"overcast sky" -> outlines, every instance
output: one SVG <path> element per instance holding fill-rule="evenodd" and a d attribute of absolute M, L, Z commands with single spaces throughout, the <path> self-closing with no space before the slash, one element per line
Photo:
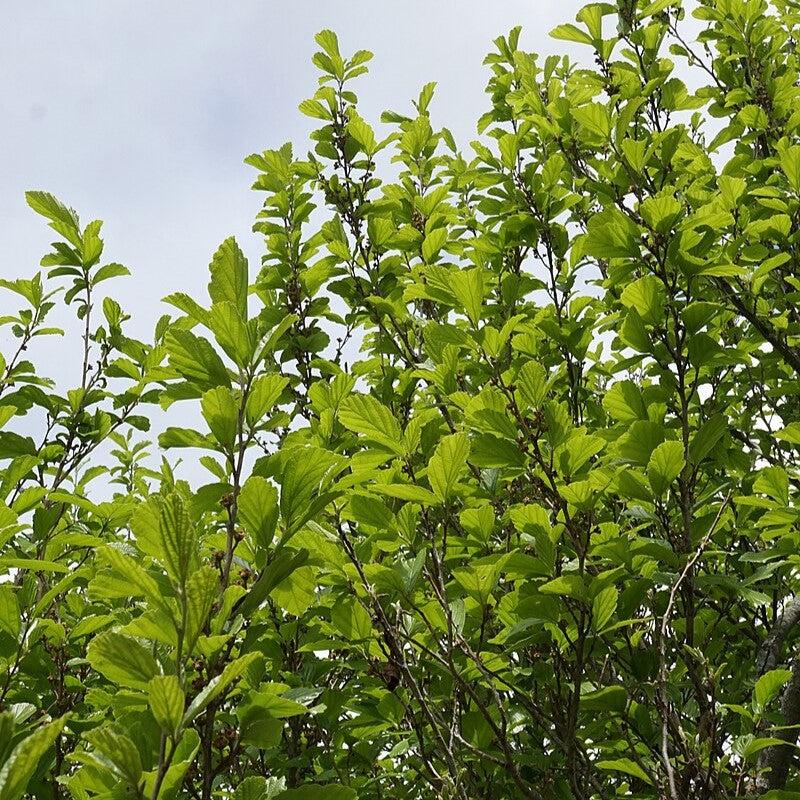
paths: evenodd
<path fill-rule="evenodd" d="M 406 109 L 425 81 L 439 81 L 433 115 L 464 143 L 474 138 L 476 118 L 489 106 L 483 90 L 489 73 L 481 63 L 494 38 L 517 24 L 524 26 L 523 47 L 539 52 L 564 52 L 565 45 L 546 36 L 556 24 L 572 19 L 582 3 L 570 0 L 319 0 L 213 2 L 193 0 L 100 0 L 65 3 L 61 0 L 1 0 L 3 24 L 0 28 L 0 109 L 4 132 L 0 154 L 0 277 L 30 275 L 52 237 L 47 227 L 25 205 L 23 194 L 29 187 L 50 191 L 79 211 L 83 221 L 103 218 L 108 258 L 128 265 L 134 276 L 116 284 L 126 307 L 135 311 L 137 334 L 148 335 L 156 318 L 167 309 L 159 299 L 173 290 L 204 291 L 210 256 L 224 238 L 234 233 L 256 269 L 261 243 L 249 228 L 261 201 L 249 188 L 254 172 L 241 161 L 248 154 L 291 141 L 304 153 L 305 135 L 314 123 L 297 112 L 297 104 L 316 90 L 316 70 L 310 63 L 314 33 L 327 26 L 338 31 L 344 53 L 364 47 L 376 53 L 369 75 L 358 80 L 363 115 L 375 123 L 384 108 Z"/>

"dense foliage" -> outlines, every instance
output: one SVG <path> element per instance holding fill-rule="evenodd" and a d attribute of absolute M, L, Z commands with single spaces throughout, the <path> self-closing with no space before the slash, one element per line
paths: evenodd
<path fill-rule="evenodd" d="M 5 318 L 5 357 L 0 360 L 0 712 L 0 798 L 312 800 L 474 798 L 799 798 L 800 772 L 793 761 L 800 718 L 799 591 L 800 403 L 800 84 L 796 49 L 800 16 L 795 0 L 702 0 L 693 10 L 705 30 L 690 43 L 679 0 L 590 4 L 555 37 L 584 44 L 591 67 L 521 51 L 515 29 L 488 55 L 490 110 L 479 119 L 480 139 L 463 151 L 429 113 L 435 85 L 425 86 L 409 114 L 385 112 L 381 134 L 360 116 L 352 86 L 372 56 L 364 50 L 345 58 L 330 30 L 317 35 L 320 88 L 299 109 L 319 122 L 310 154 L 298 159 L 288 146 L 249 157 L 265 202 L 254 227 L 266 242 L 263 264 L 253 269 L 233 238 L 222 243 L 211 262 L 207 298 L 174 293 L 150 343 L 127 335 L 128 314 L 104 290 L 128 270 L 104 260 L 99 221 L 81 227 L 77 214 L 44 191 L 27 195 L 59 237 L 33 277 L 1 281 L 24 308 Z M 29 358 L 58 306 L 75 312 L 77 386 L 57 388 Z M 170 427 L 148 445 L 149 420 L 174 403 L 201 429 Z M 173 448 L 193 467 L 176 478 Z"/>

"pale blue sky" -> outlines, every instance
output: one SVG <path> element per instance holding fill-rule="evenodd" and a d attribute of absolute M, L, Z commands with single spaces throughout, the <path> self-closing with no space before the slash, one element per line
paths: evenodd
<path fill-rule="evenodd" d="M 375 122 L 384 108 L 406 109 L 426 81 L 440 82 L 433 110 L 436 121 L 448 125 L 462 144 L 474 138 L 476 118 L 489 106 L 483 91 L 489 71 L 481 65 L 494 37 L 521 23 L 524 48 L 540 52 L 563 52 L 568 45 L 549 39 L 547 32 L 558 23 L 571 20 L 582 3 L 572 0 L 324 0 L 210 2 L 155 0 L 126 1 L 1 0 L 3 23 L 0 32 L 0 110 L 4 132 L 0 154 L 0 277 L 30 275 L 51 238 L 47 227 L 24 205 L 23 191 L 29 188 L 47 189 L 76 208 L 84 220 L 103 218 L 108 258 L 127 264 L 134 274 L 118 283 L 115 292 L 136 315 L 136 334 L 148 337 L 154 320 L 166 310 L 159 298 L 172 291 L 204 292 L 210 255 L 227 235 L 235 234 L 256 269 L 261 245 L 250 229 L 260 198 L 248 189 L 254 172 L 241 161 L 247 155 L 291 140 L 305 151 L 305 135 L 313 124 L 297 112 L 297 104 L 316 90 L 316 73 L 310 62 L 314 32 L 329 26 L 339 33 L 344 52 L 366 47 L 375 53 L 370 75 L 358 80 L 363 115 Z"/>

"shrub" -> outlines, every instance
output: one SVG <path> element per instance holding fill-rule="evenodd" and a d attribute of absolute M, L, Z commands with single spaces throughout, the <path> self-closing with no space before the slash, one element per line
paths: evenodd
<path fill-rule="evenodd" d="M 44 191 L 26 196 L 59 237 L 33 278 L 1 281 L 25 307 L 2 319 L 12 345 L 0 363 L 0 565 L 0 800 L 22 798 L 326 798 L 650 798 L 797 797 L 800 781 L 792 759 L 800 720 L 800 662 L 793 657 L 798 623 L 800 283 L 800 90 L 796 49 L 800 16 L 791 0 L 701 0 L 693 12 L 706 28 L 689 44 L 679 0 L 590 4 L 553 35 L 585 46 L 592 67 L 523 52 L 516 28 L 488 55 L 490 109 L 477 123 L 481 138 L 464 151 L 430 116 L 434 85 L 426 84 L 409 114 L 386 112 L 380 134 L 359 113 L 353 82 L 367 71 L 369 51 L 345 58 L 330 30 L 317 35 L 320 88 L 299 109 L 319 122 L 309 155 L 298 159 L 289 145 L 248 158 L 265 201 L 254 227 L 265 238 L 263 264 L 254 269 L 231 238 L 212 256 L 207 298 L 172 294 L 151 344 L 126 334 L 127 312 L 104 291 L 128 270 L 104 261 L 99 221 L 82 226 L 75 212 Z M 75 312 L 79 385 L 62 391 L 27 357 L 57 304 Z M 199 410 L 200 428 L 166 427 L 154 446 L 143 435 L 157 411 L 176 403 Z M 188 447 L 188 480 L 175 474 L 169 450 Z"/>

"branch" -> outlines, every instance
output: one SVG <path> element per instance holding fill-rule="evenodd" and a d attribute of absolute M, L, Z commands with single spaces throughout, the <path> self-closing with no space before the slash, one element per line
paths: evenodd
<path fill-rule="evenodd" d="M 670 760 L 668 731 L 669 725 L 669 698 L 666 690 L 668 674 L 666 659 L 666 637 L 679 589 L 703 554 L 714 534 L 731 497 L 732 490 L 730 490 L 723 501 L 713 522 L 685 566 L 672 588 L 669 597 L 666 609 L 661 620 L 659 644 L 659 702 L 662 718 L 661 758 L 666 771 L 669 785 L 670 800 L 680 800 L 681 796 L 678 791 L 674 769 Z"/>
<path fill-rule="evenodd" d="M 777 666 L 784 642 L 790 632 L 800 620 L 800 597 L 796 597 L 786 605 L 764 641 L 758 653 L 756 666 L 759 676 L 773 669 Z"/>
<path fill-rule="evenodd" d="M 787 744 L 770 746 L 760 752 L 758 762 L 759 774 L 756 780 L 756 788 L 763 793 L 771 789 L 782 789 L 786 783 L 794 746 L 797 741 L 800 722 L 800 658 L 794 661 L 791 680 L 784 692 L 781 703 L 781 711 L 784 718 L 784 726 L 773 734 Z M 784 642 L 793 628 L 800 622 L 800 597 L 796 597 L 787 604 L 762 645 L 758 655 L 757 666 L 759 676 L 773 669 L 778 665 Z"/>

